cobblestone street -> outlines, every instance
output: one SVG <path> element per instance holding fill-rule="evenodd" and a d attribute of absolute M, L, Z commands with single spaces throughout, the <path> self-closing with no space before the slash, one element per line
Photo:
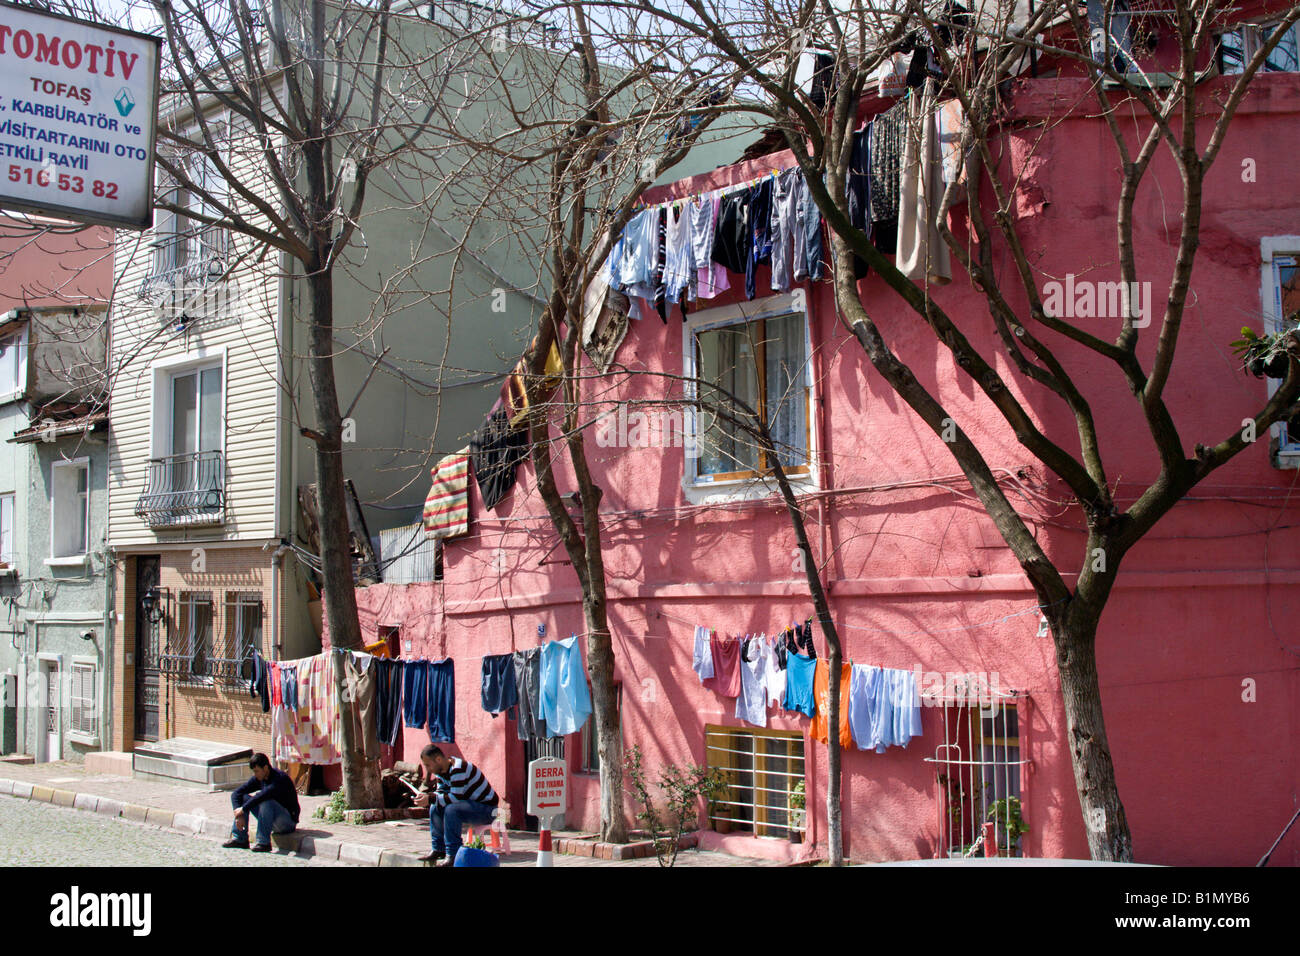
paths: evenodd
<path fill-rule="evenodd" d="M 157 866 L 200 867 L 229 866 L 296 867 L 341 864 L 273 853 L 263 854 L 224 849 L 214 840 L 190 837 L 120 819 L 112 819 L 68 808 L 0 797 L 0 866 Z"/>

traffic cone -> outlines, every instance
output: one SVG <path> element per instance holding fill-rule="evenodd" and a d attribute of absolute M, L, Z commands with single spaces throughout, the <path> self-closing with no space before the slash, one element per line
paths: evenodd
<path fill-rule="evenodd" d="M 489 849 L 494 852 L 500 853 L 501 849 L 500 837 L 497 822 L 493 820 L 489 834 Z"/>

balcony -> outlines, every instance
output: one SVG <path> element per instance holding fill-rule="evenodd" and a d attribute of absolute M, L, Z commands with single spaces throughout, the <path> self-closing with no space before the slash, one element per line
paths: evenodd
<path fill-rule="evenodd" d="M 145 488 L 135 506 L 134 513 L 154 528 L 186 527 L 224 524 L 226 496 L 224 456 L 218 450 L 170 456 L 150 460 Z"/>

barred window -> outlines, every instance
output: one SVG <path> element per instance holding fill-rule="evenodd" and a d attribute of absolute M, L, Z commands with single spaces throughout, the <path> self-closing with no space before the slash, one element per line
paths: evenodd
<path fill-rule="evenodd" d="M 708 769 L 721 769 L 727 789 L 715 799 L 709 811 L 710 821 L 718 832 L 741 831 L 764 837 L 788 837 L 792 828 L 791 809 L 791 796 L 797 783 L 805 780 L 804 739 L 800 733 L 713 726 L 706 728 L 706 756 Z"/>
<path fill-rule="evenodd" d="M 212 655 L 213 641 L 213 602 L 210 592 L 184 592 L 180 593 L 180 625 L 175 632 L 179 646 L 172 653 L 189 664 L 188 673 L 194 676 L 208 676 L 209 659 Z"/>
<path fill-rule="evenodd" d="M 93 738 L 98 736 L 98 711 L 96 669 L 94 664 L 73 662 L 71 669 L 71 686 L 70 699 L 71 707 L 70 732 L 74 735 Z"/>
<path fill-rule="evenodd" d="M 256 593 L 227 592 L 226 600 L 228 625 L 227 630 L 231 635 L 230 648 L 223 656 L 236 665 L 235 673 L 243 674 L 245 663 L 251 661 L 254 650 L 264 654 L 262 639 L 263 611 L 262 596 Z"/>

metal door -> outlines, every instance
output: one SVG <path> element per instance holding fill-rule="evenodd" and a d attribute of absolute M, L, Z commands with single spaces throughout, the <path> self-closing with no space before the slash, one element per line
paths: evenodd
<path fill-rule="evenodd" d="M 160 725 L 160 686 L 159 659 L 161 652 L 160 640 L 162 622 L 151 622 L 142 605 L 145 594 L 158 585 L 159 579 L 160 556 L 154 555 L 136 557 L 135 654 L 135 738 L 146 741 L 158 741 Z M 156 618 L 164 608 L 156 605 L 153 613 Z"/>

